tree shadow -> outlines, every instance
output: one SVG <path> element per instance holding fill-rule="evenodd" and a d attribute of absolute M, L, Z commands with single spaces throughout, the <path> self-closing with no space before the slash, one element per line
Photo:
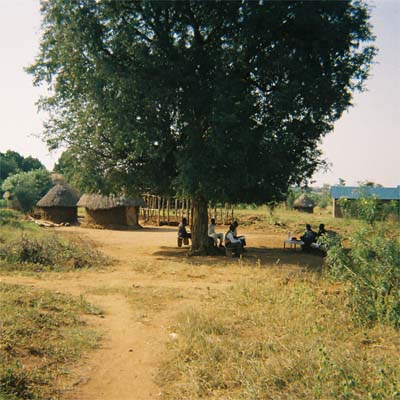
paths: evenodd
<path fill-rule="evenodd" d="M 300 250 L 278 248 L 256 247 L 248 247 L 247 252 L 242 255 L 241 261 L 244 265 L 265 267 L 272 266 L 294 266 L 307 269 L 309 271 L 320 272 L 322 269 L 324 258 L 318 254 L 306 253 Z M 190 247 L 177 248 L 164 246 L 158 251 L 152 253 L 158 260 L 171 261 L 181 261 L 196 265 L 221 266 L 227 266 L 239 260 L 238 258 L 233 258 L 223 255 L 189 256 L 189 251 Z"/>

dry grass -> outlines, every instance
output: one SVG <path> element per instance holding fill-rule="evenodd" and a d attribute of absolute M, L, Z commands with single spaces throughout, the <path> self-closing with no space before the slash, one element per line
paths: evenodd
<path fill-rule="evenodd" d="M 100 310 L 86 302 L 82 297 L 78 298 L 58 293 L 13 285 L 0 284 L 0 399 L 14 400 L 31 399 L 57 399 L 59 394 L 55 383 L 55 379 L 67 374 L 67 367 L 70 362 L 77 359 L 81 354 L 89 349 L 96 347 L 99 339 L 99 334 L 88 328 L 82 316 L 91 314 L 98 315 Z"/>
<path fill-rule="evenodd" d="M 245 279 L 226 290 L 218 292 L 205 298 L 202 305 L 181 315 L 176 328 L 179 339 L 171 344 L 169 361 L 165 363 L 160 374 L 160 382 L 164 386 L 163 399 L 195 399 L 204 398 L 237 399 L 393 399 L 400 395 L 400 363 L 399 359 L 400 339 L 398 331 L 380 326 L 370 329 L 355 327 L 347 307 L 347 295 L 344 286 L 328 284 L 313 273 L 287 274 L 278 269 L 269 271 L 268 278 L 263 280 Z"/>

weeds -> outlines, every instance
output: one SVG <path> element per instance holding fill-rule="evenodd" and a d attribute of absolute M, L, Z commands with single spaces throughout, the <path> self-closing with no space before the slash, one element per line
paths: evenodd
<path fill-rule="evenodd" d="M 400 328 L 400 242 L 386 235 L 385 231 L 367 225 L 353 234 L 349 239 L 351 250 L 346 250 L 339 239 L 329 245 L 326 262 L 328 267 L 327 274 L 334 279 L 342 280 L 350 283 L 350 302 L 355 319 L 363 324 L 378 322 L 387 324 Z"/>
<path fill-rule="evenodd" d="M 30 289 L 21 286 L 0 284 L 0 399 L 14 400 L 27 399 L 50 399 L 55 394 L 54 379 L 66 363 L 76 359 L 85 351 L 96 346 L 99 338 L 98 334 L 87 329 L 86 323 L 81 318 L 81 314 L 100 314 L 99 310 L 88 303 L 82 298 L 76 298 L 58 293 Z"/>
<path fill-rule="evenodd" d="M 397 351 L 400 341 L 394 330 L 390 340 L 390 329 L 378 327 L 368 330 L 364 328 L 354 328 L 346 304 L 346 293 L 343 288 L 333 287 L 316 277 L 297 281 L 287 280 L 260 283 L 244 282 L 208 299 L 201 307 L 184 313 L 175 329 L 179 338 L 170 344 L 171 359 L 164 364 L 159 378 L 164 386 L 163 399 L 185 398 L 252 399 L 389 399 L 398 395 L 400 382 L 400 366 Z M 373 345 L 382 343 L 382 335 L 386 336 L 385 345 L 376 352 Z"/>
<path fill-rule="evenodd" d="M 15 228 L 21 229 L 27 226 L 27 222 L 23 221 L 23 215 L 20 213 L 14 210 L 8 209 L 4 209 L 0 208 L 0 227 L 3 226 L 9 226 Z"/>
<path fill-rule="evenodd" d="M 95 249 L 91 248 L 88 244 L 80 242 L 80 244 L 61 238 L 55 234 L 41 235 L 37 235 L 30 233 L 23 233 L 13 239 L 3 239 L 0 243 L 0 259 L 4 261 L 0 265 L 0 269 L 7 270 L 32 270 L 37 272 L 42 271 L 58 271 L 73 270 L 96 266 L 109 264 L 110 260 Z"/>

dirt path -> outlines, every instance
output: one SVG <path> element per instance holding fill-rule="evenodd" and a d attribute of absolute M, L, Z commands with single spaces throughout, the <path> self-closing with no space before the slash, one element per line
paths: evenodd
<path fill-rule="evenodd" d="M 95 352 L 88 363 L 83 367 L 81 372 L 87 381 L 82 383 L 76 392 L 72 394 L 73 398 L 84 400 L 115 400 L 148 399 L 155 398 L 159 391 L 153 379 L 157 368 L 157 355 L 162 348 L 167 334 L 163 320 L 156 325 L 147 325 L 133 320 L 130 307 L 125 298 L 121 296 L 99 296 L 97 303 L 103 308 L 106 314 L 101 325 L 106 333 L 104 345 L 99 351 Z"/>
<path fill-rule="evenodd" d="M 104 310 L 104 318 L 94 318 L 91 323 L 104 335 L 101 347 L 82 361 L 75 371 L 78 378 L 73 390 L 66 390 L 64 398 L 70 400 L 143 400 L 159 398 L 160 390 L 155 381 L 157 372 L 178 313 L 199 303 L 210 291 L 224 289 L 236 276 L 244 273 L 239 269 L 230 268 L 228 273 L 222 267 L 233 261 L 220 258 L 217 269 L 215 259 L 205 257 L 201 261 L 202 268 L 198 269 L 199 259 L 187 260 L 185 249 L 175 249 L 176 230 L 168 228 L 148 228 L 141 231 L 117 231 L 84 229 L 72 227 L 56 229 L 64 234 L 74 236 L 90 242 L 116 261 L 112 266 L 100 271 L 83 271 L 74 273 L 44 274 L 38 277 L 6 275 L 0 277 L 3 282 L 23 284 L 85 296 L 90 301 Z M 260 247 L 257 256 L 249 254 L 248 259 L 255 264 L 261 259 L 272 264 L 285 262 L 287 268 L 299 269 L 298 255 L 271 249 L 263 253 L 266 237 L 260 233 L 249 233 L 250 241 Z"/>

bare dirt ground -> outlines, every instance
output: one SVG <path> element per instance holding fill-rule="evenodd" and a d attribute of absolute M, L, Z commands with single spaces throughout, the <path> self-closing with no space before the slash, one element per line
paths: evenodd
<path fill-rule="evenodd" d="M 246 234 L 249 247 L 243 261 L 221 257 L 187 257 L 187 248 L 176 248 L 176 228 L 164 227 L 148 227 L 135 231 L 100 230 L 69 227 L 56 228 L 57 232 L 86 240 L 116 261 L 112 265 L 93 271 L 88 270 L 69 273 L 49 273 L 33 276 L 0 275 L 2 282 L 21 284 L 82 295 L 94 304 L 102 308 L 104 315 L 91 318 L 87 321 L 104 335 L 100 348 L 84 357 L 69 378 L 57 383 L 62 389 L 63 398 L 70 400 L 140 400 L 159 398 L 162 389 L 157 384 L 157 372 L 165 354 L 166 344 L 174 338 L 174 324 L 179 313 L 191 307 L 199 306 L 203 297 L 215 290 L 221 290 L 241 279 L 268 279 L 268 271 L 272 268 L 282 269 L 282 276 L 289 273 L 302 273 L 307 270 L 319 268 L 322 262 L 321 258 L 282 248 L 285 232 L 239 231 Z"/>

